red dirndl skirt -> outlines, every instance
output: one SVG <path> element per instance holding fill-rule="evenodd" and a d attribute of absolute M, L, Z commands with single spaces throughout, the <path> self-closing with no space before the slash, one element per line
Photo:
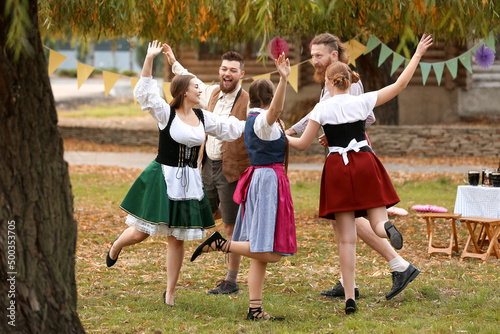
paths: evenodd
<path fill-rule="evenodd" d="M 345 165 L 341 155 L 337 153 L 330 154 L 325 163 L 323 170 L 321 184 L 319 212 L 319 216 L 323 218 L 335 219 L 335 212 L 355 211 L 355 217 L 367 216 L 367 209 L 384 206 L 388 208 L 398 203 L 400 200 L 386 171 L 383 165 L 373 152 L 357 152 L 351 151 L 347 153 L 349 163 Z"/>

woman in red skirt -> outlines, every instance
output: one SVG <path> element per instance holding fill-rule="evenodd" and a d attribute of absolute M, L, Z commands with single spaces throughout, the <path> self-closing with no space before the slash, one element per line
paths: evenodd
<path fill-rule="evenodd" d="M 311 145 L 321 125 L 327 138 L 330 153 L 325 163 L 321 183 L 319 217 L 337 220 L 337 239 L 341 269 L 344 282 L 346 305 L 345 312 L 348 314 L 356 312 L 354 289 L 356 234 L 354 218 L 367 216 L 375 233 L 380 237 L 389 239 L 394 248 L 401 249 L 403 245 L 403 237 L 388 219 L 386 209 L 399 202 L 399 198 L 385 169 L 368 144 L 365 135 L 365 122 L 371 110 L 375 107 L 383 104 L 395 97 L 406 87 L 426 50 L 432 45 L 432 35 L 424 34 L 412 59 L 396 82 L 377 91 L 355 96 L 349 94 L 350 83 L 359 81 L 359 75 L 351 70 L 346 64 L 339 62 L 328 66 L 325 84 L 332 98 L 317 104 L 310 115 L 310 120 L 304 133 L 300 138 L 288 137 L 290 146 L 300 150 L 305 150 Z"/>

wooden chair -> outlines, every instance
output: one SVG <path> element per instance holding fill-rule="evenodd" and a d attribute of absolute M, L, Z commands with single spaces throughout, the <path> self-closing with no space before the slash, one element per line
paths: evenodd
<path fill-rule="evenodd" d="M 458 252 L 458 240 L 456 226 L 456 221 L 458 221 L 461 216 L 460 214 L 448 213 L 426 213 L 421 216 L 426 219 L 429 243 L 428 246 L 428 254 L 437 253 L 446 253 L 451 259 L 453 251 Z M 435 232 L 435 227 L 439 220 L 449 220 L 451 223 L 450 239 L 449 244 L 447 247 L 435 245 L 433 241 Z"/>
<path fill-rule="evenodd" d="M 499 241 L 500 229 L 500 219 L 479 217 L 462 217 L 461 220 L 466 223 L 469 232 L 469 236 L 461 256 L 462 261 L 465 257 L 478 258 L 486 262 L 491 254 L 500 259 Z M 470 246 L 472 246 L 471 250 L 469 251 Z"/>

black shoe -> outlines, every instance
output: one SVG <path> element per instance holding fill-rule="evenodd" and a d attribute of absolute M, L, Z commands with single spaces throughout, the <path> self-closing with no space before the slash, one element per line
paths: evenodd
<path fill-rule="evenodd" d="M 222 280 L 217 283 L 219 283 L 215 288 L 208 291 L 208 294 L 238 294 L 239 290 L 239 287 L 237 283 L 233 283 L 229 281 L 225 280 Z"/>
<path fill-rule="evenodd" d="M 348 299 L 346 302 L 345 312 L 346 314 L 350 314 L 355 313 L 357 309 L 356 304 L 356 302 L 352 299 Z"/>
<path fill-rule="evenodd" d="M 403 238 L 401 234 L 396 228 L 390 221 L 386 221 L 384 225 L 385 230 L 390 241 L 392 246 L 397 250 L 400 250 L 403 246 Z"/>
<path fill-rule="evenodd" d="M 344 288 L 340 282 L 341 281 L 339 281 L 336 286 L 329 290 L 322 291 L 320 295 L 325 296 L 332 298 L 345 298 L 345 295 Z M 359 299 L 359 290 L 356 286 L 354 290 L 355 292 L 355 299 Z"/>
<path fill-rule="evenodd" d="M 116 259 L 111 259 L 109 254 L 111 249 L 118 238 L 117 237 L 113 243 L 110 249 L 107 254 L 106 261 L 106 263 L 107 267 L 111 267 L 117 262 L 120 252 L 121 254 L 122 249 L 120 249 L 116 257 Z"/>
<path fill-rule="evenodd" d="M 229 245 L 224 251 L 224 247 L 228 242 L 229 241 L 222 237 L 218 231 L 214 231 L 202 244 L 199 245 L 192 255 L 191 260 L 191 262 L 195 260 L 200 254 L 204 252 L 203 249 L 206 246 L 208 246 L 207 252 L 212 250 L 215 251 L 223 251 L 227 253 L 228 253 L 227 249 L 229 249 Z M 214 247 L 211 247 L 212 243 L 215 243 Z"/>
<path fill-rule="evenodd" d="M 414 265 L 410 264 L 406 270 L 402 272 L 392 272 L 392 276 L 393 284 L 391 291 L 386 295 L 386 299 L 389 300 L 404 290 L 410 282 L 414 280 L 418 276 L 420 272 Z"/>
<path fill-rule="evenodd" d="M 263 311 L 262 307 L 258 307 L 254 308 L 250 307 L 249 308 L 247 316 L 247 320 L 257 321 L 260 320 L 281 321 L 285 320 L 285 318 L 283 317 L 275 317 L 270 315 L 266 312 Z"/>
<path fill-rule="evenodd" d="M 164 291 L 163 296 L 163 303 L 166 305 L 170 307 L 171 307 L 175 306 L 172 304 L 167 304 L 166 299 L 166 291 Z"/>

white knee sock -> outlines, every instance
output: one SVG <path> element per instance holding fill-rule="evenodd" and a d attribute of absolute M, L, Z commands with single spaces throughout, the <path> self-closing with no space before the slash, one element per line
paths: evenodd
<path fill-rule="evenodd" d="M 397 272 L 402 272 L 406 270 L 409 266 L 409 262 L 408 262 L 401 257 L 402 256 L 398 256 L 390 261 L 389 262 L 390 267 L 391 265 L 391 270 Z"/>

